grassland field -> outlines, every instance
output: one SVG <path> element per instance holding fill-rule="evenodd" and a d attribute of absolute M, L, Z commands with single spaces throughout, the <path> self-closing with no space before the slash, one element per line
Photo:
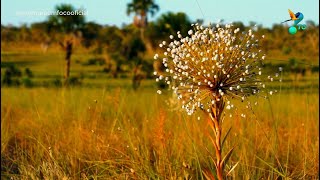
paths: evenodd
<path fill-rule="evenodd" d="M 36 53 L 22 53 L 16 52 L 1 54 L 1 74 L 9 64 L 14 64 L 22 70 L 27 67 L 35 74 L 31 80 L 37 85 L 31 88 L 23 87 L 1 87 L 1 179 L 168 179 L 205 179 L 204 173 L 214 173 L 214 148 L 207 135 L 211 133 L 206 116 L 200 112 L 193 116 L 188 116 L 178 108 L 179 104 L 174 99 L 170 91 L 163 91 L 162 96 L 156 93 L 158 87 L 154 79 L 143 80 L 140 88 L 136 91 L 132 90 L 130 75 L 126 78 L 111 78 L 109 74 L 102 72 L 103 66 L 95 65 L 84 67 L 83 63 L 96 55 L 76 54 L 72 57 L 71 76 L 83 76 L 81 85 L 67 88 L 40 86 L 44 83 L 63 78 L 64 67 L 63 54 L 50 53 L 46 54 Z M 319 73 L 307 73 L 305 76 L 284 72 L 279 74 L 283 80 L 267 84 L 270 89 L 277 89 L 278 92 L 268 98 L 252 97 L 250 101 L 259 103 L 251 109 L 246 108 L 244 103 L 236 102 L 232 118 L 227 111 L 223 124 L 223 135 L 231 127 L 231 132 L 225 144 L 225 150 L 235 147 L 228 169 L 235 164 L 239 165 L 227 176 L 234 179 L 319 179 Z M 273 66 L 284 62 L 270 59 Z M 239 114 L 246 114 L 245 119 Z"/>

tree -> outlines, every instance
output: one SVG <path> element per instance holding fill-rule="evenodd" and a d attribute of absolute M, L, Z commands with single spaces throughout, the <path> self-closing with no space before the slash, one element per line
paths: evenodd
<path fill-rule="evenodd" d="M 72 6 L 73 5 L 67 4 L 56 5 L 55 10 L 63 13 L 57 15 L 53 15 L 49 16 L 48 23 L 49 26 L 51 30 L 53 30 L 64 33 L 66 35 L 64 39 L 66 40 L 58 42 L 65 52 L 66 67 L 65 72 L 65 84 L 67 84 L 69 79 L 70 73 L 70 63 L 73 50 L 73 46 L 75 42 L 75 38 L 78 36 L 80 31 L 83 27 L 85 23 L 85 21 L 84 16 L 80 14 L 68 15 L 67 12 L 72 13 L 70 12 L 76 13 L 76 9 Z"/>
<path fill-rule="evenodd" d="M 98 37 L 99 35 L 99 31 L 102 27 L 102 26 L 96 23 L 92 22 L 87 22 L 82 29 L 83 34 L 83 39 L 82 44 L 86 47 L 90 47 Z"/>
<path fill-rule="evenodd" d="M 141 53 L 144 53 L 146 50 L 145 44 L 139 36 L 131 36 L 124 41 L 124 46 L 123 53 L 128 60 L 131 61 L 131 66 L 133 67 L 132 76 L 132 86 L 135 91 L 140 85 L 141 81 L 144 77 L 143 73 L 142 72 L 142 61 Z"/>
<path fill-rule="evenodd" d="M 127 4 L 127 15 L 130 15 L 131 13 L 135 13 L 133 23 L 136 27 L 140 28 L 140 33 L 141 39 L 145 41 L 144 38 L 144 30 L 147 25 L 148 25 L 148 21 L 147 14 L 150 13 L 152 17 L 158 10 L 159 12 L 159 6 L 153 2 L 155 1 L 153 0 L 133 0 L 132 2 Z"/>
<path fill-rule="evenodd" d="M 148 35 L 150 39 L 153 39 L 153 46 L 157 46 L 158 45 L 160 40 L 169 40 L 169 35 L 173 35 L 177 33 L 176 32 L 180 31 L 181 35 L 184 36 L 188 35 L 188 30 L 190 30 L 191 26 L 191 22 L 185 13 L 181 12 L 175 13 L 169 12 L 165 14 L 162 14 L 154 23 L 150 23 L 150 25 L 147 29 L 146 31 L 147 37 Z"/>
<path fill-rule="evenodd" d="M 134 20 L 134 24 L 139 27 L 143 28 L 147 26 L 148 23 L 147 14 L 150 13 L 152 17 L 158 10 L 159 12 L 159 6 L 153 2 L 155 1 L 153 0 L 133 0 L 133 2 L 127 4 L 127 14 L 130 15 L 131 13 L 135 13 Z"/>

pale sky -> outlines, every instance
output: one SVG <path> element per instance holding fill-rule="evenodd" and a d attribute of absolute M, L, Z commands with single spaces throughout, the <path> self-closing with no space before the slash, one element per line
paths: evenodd
<path fill-rule="evenodd" d="M 185 12 L 192 21 L 199 19 L 204 19 L 206 25 L 210 22 L 216 23 L 219 19 L 223 19 L 228 23 L 237 21 L 241 21 L 245 24 L 248 24 L 251 20 L 266 27 L 270 27 L 275 23 L 280 23 L 285 20 L 289 19 L 288 9 L 291 9 L 294 13 L 299 12 L 304 13 L 304 18 L 301 23 L 311 19 L 319 25 L 319 0 L 233 0 L 159 0 L 154 1 L 160 6 L 160 11 L 153 17 L 149 19 L 153 20 L 158 17 L 163 13 L 170 11 L 175 12 Z M 17 12 L 34 11 L 53 11 L 55 6 L 62 3 L 72 4 L 76 9 L 81 7 L 87 10 L 88 14 L 85 19 L 88 21 L 93 21 L 100 24 L 116 25 L 120 27 L 124 23 L 129 24 L 132 20 L 132 16 L 128 17 L 126 14 L 126 5 L 132 0 L 1 0 L 1 24 L 6 25 L 11 24 L 16 25 L 20 25 L 24 23 L 30 24 L 31 23 L 46 20 L 47 16 L 20 16 L 16 14 Z"/>

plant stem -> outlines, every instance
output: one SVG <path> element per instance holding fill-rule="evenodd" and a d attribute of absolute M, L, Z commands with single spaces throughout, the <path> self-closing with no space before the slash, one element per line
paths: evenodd
<path fill-rule="evenodd" d="M 213 130 L 215 135 L 215 142 L 213 142 L 215 148 L 216 156 L 216 171 L 218 179 L 219 180 L 223 180 L 223 165 L 221 153 L 222 153 L 221 140 L 222 129 L 221 124 L 220 118 L 223 110 L 224 108 L 224 102 L 221 100 L 220 99 L 212 108 L 212 110 L 210 114 L 211 122 L 213 126 L 212 127 Z"/>

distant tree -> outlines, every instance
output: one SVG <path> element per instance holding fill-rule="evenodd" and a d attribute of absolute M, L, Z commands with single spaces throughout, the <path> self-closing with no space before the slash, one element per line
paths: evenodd
<path fill-rule="evenodd" d="M 20 34 L 19 32 L 20 36 L 19 39 L 24 42 L 25 41 L 30 41 L 31 37 L 30 34 L 30 30 L 26 24 L 22 24 L 24 25 L 21 25 L 20 30 Z"/>
<path fill-rule="evenodd" d="M 239 31 L 244 31 L 245 29 L 245 25 L 241 22 L 238 21 L 233 23 L 234 28 L 238 28 L 241 30 Z"/>
<path fill-rule="evenodd" d="M 311 27 L 312 28 L 316 27 L 316 26 L 315 22 L 311 20 L 307 20 L 306 23 L 307 27 Z"/>
<path fill-rule="evenodd" d="M 307 20 L 309 21 L 306 21 L 307 28 L 307 32 L 308 32 L 306 36 L 308 37 L 306 38 L 309 43 L 306 44 L 310 44 L 312 45 L 308 48 L 312 48 L 313 50 L 313 54 L 316 56 L 320 55 L 319 54 L 319 50 L 318 52 L 319 46 L 319 27 L 311 20 Z"/>
<path fill-rule="evenodd" d="M 126 62 L 126 60 L 123 54 L 123 41 L 126 37 L 122 30 L 115 26 L 106 26 L 101 30 L 101 34 L 99 40 L 98 40 L 100 43 L 105 45 L 107 53 L 112 60 L 114 60 L 114 68 L 112 68 L 111 72 L 113 76 L 113 77 L 117 77 L 119 71 L 120 73 L 121 69 L 120 66 Z"/>
<path fill-rule="evenodd" d="M 196 22 L 197 23 L 200 25 L 203 25 L 204 21 L 203 19 L 197 19 Z"/>
<path fill-rule="evenodd" d="M 50 37 L 55 35 L 52 32 L 51 35 L 49 35 L 50 31 L 50 26 L 49 28 L 48 22 L 39 22 L 31 24 L 30 29 L 31 33 L 32 41 L 36 43 L 40 43 L 41 48 L 43 51 L 45 53 L 51 44 L 53 37 Z"/>
<path fill-rule="evenodd" d="M 140 35 L 142 40 L 144 40 L 144 30 L 145 28 L 148 24 L 148 13 L 150 13 L 152 17 L 158 10 L 159 12 L 159 6 L 156 4 L 155 4 L 154 0 L 132 0 L 132 2 L 127 4 L 127 15 L 130 15 L 131 13 L 135 13 L 133 23 L 136 27 L 140 28 Z"/>
<path fill-rule="evenodd" d="M 191 22 L 185 13 L 181 12 L 175 13 L 169 12 L 165 14 L 162 14 L 154 23 L 150 23 L 150 25 L 147 29 L 146 34 L 150 37 L 148 38 L 153 39 L 153 46 L 157 46 L 160 40 L 169 40 L 169 35 L 175 35 L 179 30 L 181 34 L 181 35 L 186 36 L 188 31 L 191 27 Z"/>
<path fill-rule="evenodd" d="M 150 13 L 152 17 L 158 10 L 159 12 L 159 6 L 153 2 L 155 1 L 153 0 L 133 0 L 132 2 L 127 4 L 127 14 L 130 15 L 131 13 L 135 13 L 134 20 L 134 24 L 139 27 L 141 27 L 143 28 L 147 26 L 148 22 L 147 14 Z"/>
<path fill-rule="evenodd" d="M 132 74 L 132 88 L 136 90 L 140 85 L 141 81 L 144 77 L 143 73 L 142 72 L 142 61 L 143 61 L 140 55 L 139 54 L 144 52 L 146 50 L 145 46 L 143 42 L 140 38 L 136 37 L 132 37 L 129 41 L 125 51 L 126 51 L 126 54 L 129 60 L 131 60 L 132 66 L 133 67 Z"/>
<path fill-rule="evenodd" d="M 1 26 L 1 41 L 12 42 L 16 42 L 20 40 L 18 35 L 19 31 L 19 28 L 12 26 Z"/>
<path fill-rule="evenodd" d="M 60 46 L 64 49 L 66 55 L 65 56 L 66 63 L 65 76 L 65 85 L 66 83 L 67 85 L 70 74 L 70 65 L 71 57 L 73 52 L 73 48 L 75 41 L 75 37 L 76 39 L 79 34 L 80 30 L 84 27 L 85 21 L 84 16 L 79 14 L 75 15 L 68 15 L 60 14 L 56 15 L 53 15 L 49 16 L 48 23 L 49 26 L 51 30 L 53 30 L 67 34 L 66 35 L 63 41 L 59 42 Z M 76 10 L 72 5 L 68 4 L 60 4 L 55 7 L 55 10 L 59 10 L 61 12 L 75 12 Z"/>
<path fill-rule="evenodd" d="M 143 60 L 143 55 L 146 51 L 146 47 L 144 41 L 138 36 L 138 32 L 133 28 L 129 26 L 123 30 L 123 39 L 122 44 L 121 53 L 127 61 L 131 62 L 129 63 L 132 68 L 132 86 L 135 91 L 140 85 L 141 81 L 144 77 L 143 70 L 142 72 Z"/>
<path fill-rule="evenodd" d="M 101 30 L 102 26 L 96 23 L 92 22 L 87 22 L 89 23 L 85 23 L 84 27 L 82 29 L 82 37 L 83 39 L 82 44 L 86 47 L 87 47 L 91 46 L 98 37 L 99 35 L 99 31 Z"/>

